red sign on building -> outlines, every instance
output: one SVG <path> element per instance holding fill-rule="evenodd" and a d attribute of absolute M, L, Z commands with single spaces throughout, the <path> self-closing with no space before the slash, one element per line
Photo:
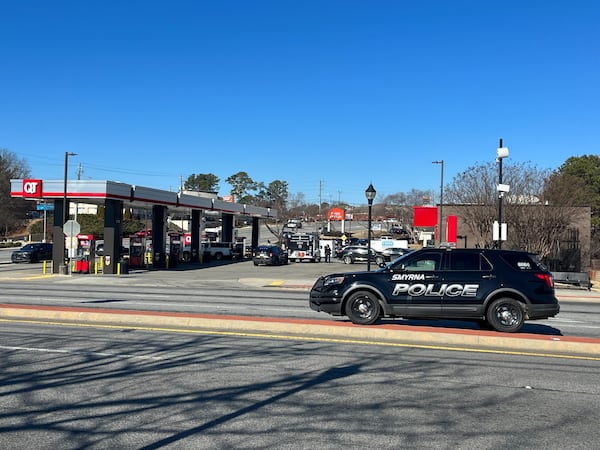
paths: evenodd
<path fill-rule="evenodd" d="M 42 197 L 42 180 L 36 179 L 23 179 L 22 185 L 23 197 Z"/>
<path fill-rule="evenodd" d="M 452 243 L 456 243 L 457 241 L 457 216 L 452 215 L 447 217 L 447 234 L 446 232 L 447 239 L 446 237 L 447 242 Z"/>
<path fill-rule="evenodd" d="M 438 208 L 433 206 L 413 206 L 414 214 L 413 226 L 418 227 L 433 227 L 437 225 L 438 221 Z"/>

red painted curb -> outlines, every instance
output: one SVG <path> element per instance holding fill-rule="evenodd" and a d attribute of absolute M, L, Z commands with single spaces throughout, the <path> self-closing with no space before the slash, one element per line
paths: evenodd
<path fill-rule="evenodd" d="M 553 335 L 546 335 L 527 333 L 504 333 L 493 331 L 450 328 L 442 328 L 426 326 L 418 326 L 399 324 L 378 324 L 367 326 L 355 325 L 348 321 L 282 318 L 240 316 L 232 315 L 222 315 L 153 311 L 147 311 L 116 309 L 104 309 L 35 305 L 13 304 L 0 304 L 0 309 L 8 308 L 15 309 L 49 311 L 104 314 L 118 314 L 126 316 L 170 317 L 179 318 L 196 318 L 212 320 L 235 320 L 245 322 L 282 323 L 325 326 L 334 327 L 371 328 L 400 331 L 425 332 L 430 333 L 475 336 L 491 336 L 515 339 L 526 339 L 544 341 L 556 341 L 580 343 L 600 344 L 600 338 Z"/>

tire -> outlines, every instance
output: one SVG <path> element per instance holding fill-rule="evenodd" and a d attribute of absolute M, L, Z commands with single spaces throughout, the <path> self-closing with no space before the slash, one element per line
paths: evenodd
<path fill-rule="evenodd" d="M 492 302 L 487 311 L 486 315 L 486 319 L 489 325 L 494 329 L 501 332 L 518 332 L 524 324 L 525 314 L 522 304 L 517 300 L 509 298 L 501 298 Z"/>
<path fill-rule="evenodd" d="M 384 263 L 384 258 L 380 256 L 379 256 L 377 257 L 376 257 L 375 261 L 378 266 Z"/>
<path fill-rule="evenodd" d="M 219 252 L 216 252 L 214 256 L 215 260 L 219 261 L 223 259 L 223 253 Z"/>
<path fill-rule="evenodd" d="M 376 322 L 380 318 L 381 312 L 381 308 L 376 296 L 371 293 L 364 291 L 360 291 L 351 295 L 346 303 L 345 310 L 346 314 L 352 323 L 362 325 L 370 325 Z"/>
<path fill-rule="evenodd" d="M 343 258 L 343 262 L 346 264 L 352 264 L 353 262 L 352 258 L 350 257 L 352 256 L 346 256 Z"/>

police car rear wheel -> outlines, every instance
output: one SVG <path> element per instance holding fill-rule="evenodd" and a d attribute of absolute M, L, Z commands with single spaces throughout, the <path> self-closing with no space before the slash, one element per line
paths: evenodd
<path fill-rule="evenodd" d="M 374 323 L 379 319 L 381 310 L 377 298 L 372 294 L 368 292 L 356 292 L 348 300 L 346 304 L 346 314 L 353 324 L 370 325 Z"/>
<path fill-rule="evenodd" d="M 510 298 L 500 298 L 491 304 L 487 312 L 487 321 L 495 330 L 503 332 L 518 332 L 524 324 L 525 314 L 520 302 Z"/>

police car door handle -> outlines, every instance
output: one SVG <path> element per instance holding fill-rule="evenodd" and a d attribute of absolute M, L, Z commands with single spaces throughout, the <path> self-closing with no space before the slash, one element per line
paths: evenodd
<path fill-rule="evenodd" d="M 496 277 L 496 275 L 492 274 L 488 275 L 483 275 L 482 278 L 485 279 L 495 279 Z"/>

